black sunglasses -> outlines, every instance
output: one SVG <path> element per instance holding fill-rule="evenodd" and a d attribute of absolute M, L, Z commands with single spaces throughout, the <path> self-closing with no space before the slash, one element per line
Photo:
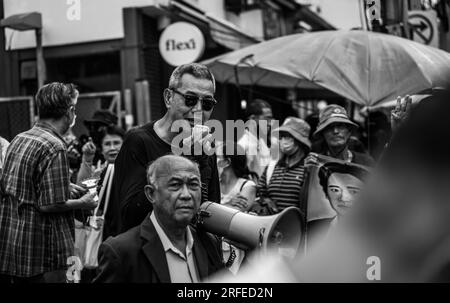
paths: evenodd
<path fill-rule="evenodd" d="M 208 111 L 212 110 L 212 109 L 217 103 L 217 101 L 212 97 L 208 96 L 203 98 L 196 95 L 188 94 L 184 94 L 180 92 L 175 89 L 170 89 L 174 92 L 180 95 L 184 98 L 185 105 L 189 107 L 192 107 L 196 105 L 201 98 L 202 105 L 202 109 Z"/>

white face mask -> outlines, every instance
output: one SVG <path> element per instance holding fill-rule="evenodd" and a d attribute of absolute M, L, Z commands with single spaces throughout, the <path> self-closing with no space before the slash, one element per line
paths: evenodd
<path fill-rule="evenodd" d="M 294 138 L 289 137 L 289 138 L 284 137 L 280 139 L 280 150 L 283 154 L 290 155 L 294 154 L 296 151 L 296 147 L 295 143 Z"/>

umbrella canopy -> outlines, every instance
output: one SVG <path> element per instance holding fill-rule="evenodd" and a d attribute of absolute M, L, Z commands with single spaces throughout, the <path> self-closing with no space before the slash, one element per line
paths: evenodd
<path fill-rule="evenodd" d="M 365 31 L 352 31 L 338 30 L 289 35 L 263 42 L 204 61 L 211 69 L 218 81 L 246 85 L 257 85 L 273 87 L 298 88 L 325 88 L 364 106 L 372 107 L 394 99 L 399 95 L 412 94 L 434 87 L 450 87 L 450 53 L 395 36 Z"/>

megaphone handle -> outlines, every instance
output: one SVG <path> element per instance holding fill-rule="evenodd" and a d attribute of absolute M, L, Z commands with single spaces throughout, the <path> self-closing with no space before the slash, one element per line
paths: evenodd
<path fill-rule="evenodd" d="M 230 248 L 230 255 L 225 265 L 226 265 L 227 268 L 231 267 L 234 262 L 235 258 L 236 258 L 236 254 L 235 250 L 231 244 L 228 244 Z"/>
<path fill-rule="evenodd" d="M 211 217 L 211 213 L 205 210 L 200 210 L 200 212 L 198 212 L 197 223 L 199 224 L 203 224 L 204 222 L 203 223 L 203 218 L 207 217 Z"/>

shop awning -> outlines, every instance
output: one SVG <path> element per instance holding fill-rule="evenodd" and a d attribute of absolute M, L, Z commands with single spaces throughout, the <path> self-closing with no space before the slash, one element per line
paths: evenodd
<path fill-rule="evenodd" d="M 171 7 L 176 9 L 194 18 L 202 21 L 208 24 L 211 37 L 215 42 L 232 50 L 234 50 L 257 43 L 262 41 L 262 40 L 246 33 L 241 29 L 232 23 L 228 21 L 208 13 L 201 12 L 179 2 L 173 1 L 171 2 Z"/>
<path fill-rule="evenodd" d="M 169 1 L 167 6 L 161 5 L 160 6 L 168 10 L 175 10 L 180 14 L 190 19 L 206 23 L 209 28 L 210 35 L 214 42 L 227 48 L 232 50 L 236 50 L 263 41 L 262 38 L 253 36 L 245 32 L 240 28 L 234 24 L 222 18 L 220 18 L 212 14 L 204 12 L 184 2 L 172 0 L 174 1 Z M 298 4 L 294 2 L 286 0 L 276 0 L 277 5 L 282 5 L 289 9 L 295 10 L 298 17 L 305 22 L 308 22 L 313 30 L 325 30 L 336 29 L 325 20 L 310 10 L 307 6 Z"/>
<path fill-rule="evenodd" d="M 247 34 L 233 24 L 232 23 L 209 14 L 206 14 L 209 24 L 210 29 L 210 33 L 214 41 L 221 45 L 226 47 L 232 50 L 236 50 L 245 47 L 262 41 L 262 40 Z"/>

